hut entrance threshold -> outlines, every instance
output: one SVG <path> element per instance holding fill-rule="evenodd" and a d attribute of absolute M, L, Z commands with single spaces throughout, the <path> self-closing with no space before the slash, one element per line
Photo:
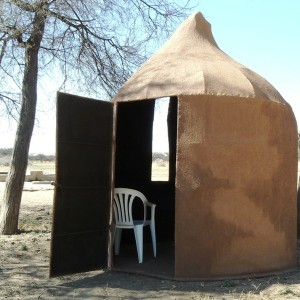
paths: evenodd
<path fill-rule="evenodd" d="M 114 256 L 112 271 L 117 271 L 145 275 L 159 278 L 168 279 L 174 279 L 174 243 L 170 241 L 168 242 L 158 242 L 157 247 L 158 252 L 156 258 L 153 257 L 152 248 L 151 243 L 144 244 L 144 258 L 143 263 L 138 263 L 136 249 L 135 244 L 121 246 L 120 253 L 118 256 Z"/>

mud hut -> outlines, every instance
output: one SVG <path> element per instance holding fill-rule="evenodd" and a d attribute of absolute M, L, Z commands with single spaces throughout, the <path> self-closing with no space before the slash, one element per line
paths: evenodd
<path fill-rule="evenodd" d="M 200 13 L 195 13 L 182 24 L 163 47 L 157 52 L 124 84 L 111 103 L 101 102 L 102 108 L 98 109 L 99 101 L 83 100 L 71 95 L 60 94 L 58 105 L 56 202 L 54 208 L 54 220 L 51 251 L 51 275 L 92 269 L 107 266 L 117 269 L 125 268 L 146 273 L 159 272 L 167 277 L 186 280 L 227 278 L 268 274 L 296 268 L 297 129 L 294 116 L 290 106 L 273 86 L 262 77 L 232 59 L 219 48 L 212 34 L 210 25 Z M 119 186 L 134 188 L 143 192 L 150 201 L 157 204 L 156 220 L 158 244 L 158 257 L 135 268 L 112 257 L 111 196 L 112 189 Z M 151 181 L 153 117 L 155 100 L 163 97 L 169 97 L 168 128 L 170 154 L 168 182 Z M 77 175 L 72 163 L 83 151 L 91 153 L 80 162 L 81 175 Z M 93 120 L 102 120 L 100 133 L 96 130 L 97 126 Z M 158 271 L 166 263 L 169 269 Z M 131 238 L 124 236 L 124 244 Z"/>

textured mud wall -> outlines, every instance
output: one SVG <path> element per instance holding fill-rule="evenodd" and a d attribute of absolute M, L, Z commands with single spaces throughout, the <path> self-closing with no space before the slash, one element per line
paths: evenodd
<path fill-rule="evenodd" d="M 296 193 L 297 171 L 297 130 L 293 114 L 289 106 L 273 102 L 225 97 L 190 97 L 179 97 L 178 128 L 177 173 L 176 183 L 175 272 L 177 277 L 216 278 L 258 274 L 262 274 L 296 267 Z"/>

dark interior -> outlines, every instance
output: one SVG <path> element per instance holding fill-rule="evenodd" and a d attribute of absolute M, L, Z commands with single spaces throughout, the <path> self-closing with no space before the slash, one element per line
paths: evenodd
<path fill-rule="evenodd" d="M 155 218 L 156 226 L 157 252 L 158 260 L 160 253 L 160 247 L 166 251 L 166 245 L 170 245 L 174 254 L 175 202 L 176 149 L 177 129 L 177 110 L 178 102 L 177 97 L 171 97 L 169 102 L 168 117 L 169 159 L 169 181 L 151 181 L 152 161 L 152 140 L 155 100 L 137 101 L 118 103 L 117 112 L 116 146 L 115 163 L 115 187 L 121 187 L 132 188 L 141 191 L 147 198 L 151 202 L 156 204 L 156 213 Z M 123 248 L 135 246 L 135 243 L 133 230 L 123 230 L 121 243 L 120 254 L 126 252 Z M 147 242 L 151 248 L 150 230 L 145 227 L 144 234 L 144 262 L 147 251 Z M 135 263 L 137 263 L 136 249 L 133 249 L 133 254 L 135 259 Z M 140 214 L 138 206 L 134 211 L 134 215 Z M 114 265 L 118 268 L 118 259 L 115 259 Z M 171 254 L 168 256 L 172 257 L 175 255 Z M 153 259 L 150 254 L 149 258 Z"/>

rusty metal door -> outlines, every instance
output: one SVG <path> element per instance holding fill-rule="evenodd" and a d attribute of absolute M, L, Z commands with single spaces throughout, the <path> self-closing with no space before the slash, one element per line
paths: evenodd
<path fill-rule="evenodd" d="M 109 102 L 89 99 L 59 92 L 57 98 L 56 178 L 54 196 L 53 220 L 50 259 L 50 276 L 55 276 L 99 269 L 107 267 L 108 261 L 108 250 L 110 210 L 112 183 L 112 149 L 113 127 L 113 104 Z"/>

